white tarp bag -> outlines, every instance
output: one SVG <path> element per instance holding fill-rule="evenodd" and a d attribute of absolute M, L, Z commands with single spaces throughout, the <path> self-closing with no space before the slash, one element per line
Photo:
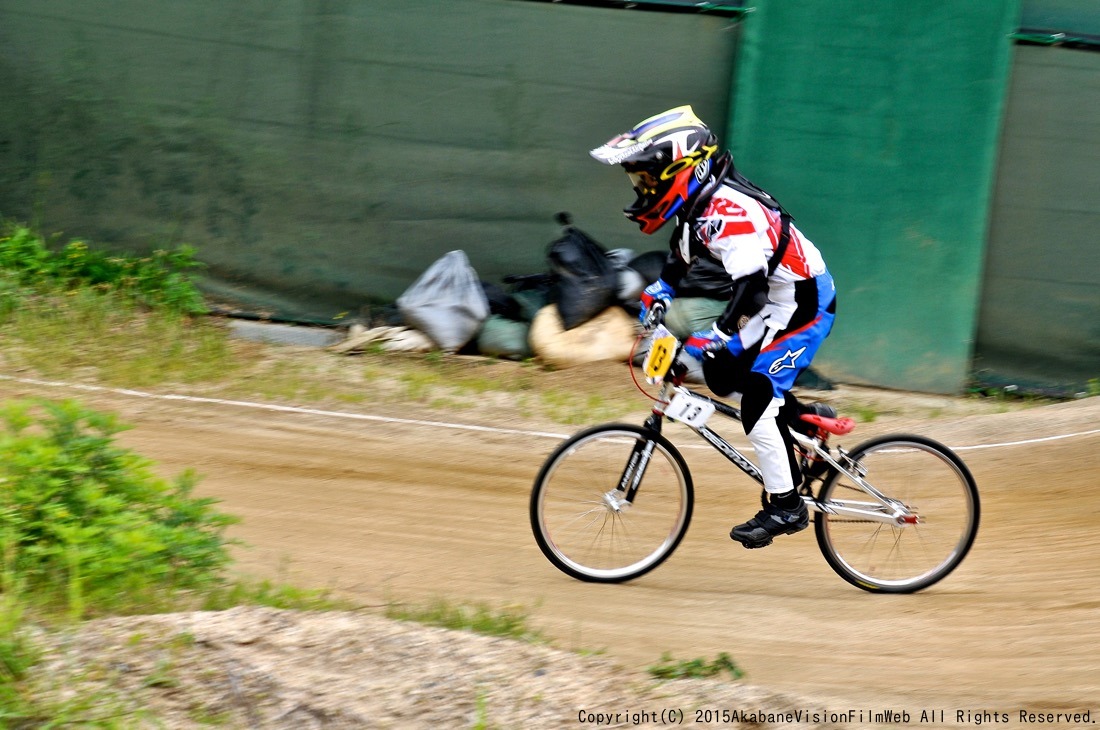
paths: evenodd
<path fill-rule="evenodd" d="M 397 299 L 396 304 L 406 324 L 424 333 L 441 349 L 447 352 L 455 352 L 469 342 L 476 334 L 489 315 L 489 303 L 476 273 L 463 250 L 455 250 L 448 253 L 436 261 Z"/>
<path fill-rule="evenodd" d="M 343 341 L 328 347 L 330 351 L 343 354 L 355 354 L 369 351 L 374 347 L 387 352 L 428 352 L 436 348 L 434 342 L 423 333 L 418 330 L 400 326 L 382 326 L 371 329 L 353 332 Z"/>

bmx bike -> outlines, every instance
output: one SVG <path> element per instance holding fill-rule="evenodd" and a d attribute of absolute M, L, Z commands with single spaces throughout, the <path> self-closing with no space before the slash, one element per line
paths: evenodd
<path fill-rule="evenodd" d="M 683 424 L 759 484 L 764 484 L 758 466 L 711 428 L 713 415 L 740 422 L 740 411 L 727 403 L 684 386 L 686 368 L 678 361 L 684 346 L 660 324 L 654 329 L 642 369 L 648 383 L 661 386 L 651 413 L 642 426 L 614 423 L 593 426 L 568 438 L 551 453 L 535 478 L 529 506 L 530 520 L 536 542 L 547 559 L 561 571 L 579 580 L 615 584 L 634 579 L 655 569 L 672 555 L 687 533 L 694 506 L 694 482 L 683 454 L 661 431 L 664 420 Z M 803 478 L 798 490 L 814 518 L 814 536 L 827 564 L 847 582 L 872 593 L 912 593 L 937 583 L 957 568 L 972 547 L 979 525 L 980 505 L 976 483 L 964 462 L 949 447 L 921 435 L 895 434 L 875 437 L 850 450 L 829 447 L 829 437 L 847 435 L 855 426 L 853 419 L 805 415 L 790 429 Z M 634 384 L 646 393 L 631 367 Z"/>

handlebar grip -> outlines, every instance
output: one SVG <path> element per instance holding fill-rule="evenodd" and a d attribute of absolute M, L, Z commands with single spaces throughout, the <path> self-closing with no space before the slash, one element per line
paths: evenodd
<path fill-rule="evenodd" d="M 663 323 L 665 315 L 667 311 L 667 306 L 661 299 L 653 302 L 646 314 L 643 326 L 646 330 L 651 330 Z"/>

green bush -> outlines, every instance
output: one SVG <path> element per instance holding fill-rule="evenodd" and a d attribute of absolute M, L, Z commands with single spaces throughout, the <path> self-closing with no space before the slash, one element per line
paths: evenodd
<path fill-rule="evenodd" d="M 0 413 L 4 430 L 0 435 L 0 529 L 8 569 L 22 582 L 24 596 L 43 606 L 67 607 L 73 616 L 150 607 L 185 589 L 205 590 L 220 583 L 222 570 L 230 560 L 223 531 L 236 520 L 213 510 L 213 500 L 192 497 L 196 476 L 188 470 L 171 483 L 156 476 L 149 460 L 112 444 L 114 435 L 124 429 L 113 415 L 87 410 L 75 402 L 21 401 L 7 404 Z"/>
<path fill-rule="evenodd" d="M 89 248 L 84 241 L 73 240 L 58 251 L 52 251 L 42 237 L 26 227 L 5 222 L 0 228 L 0 269 L 18 284 L 27 287 L 59 287 L 63 289 L 89 288 L 101 291 L 115 291 L 148 308 L 186 314 L 201 314 L 207 311 L 200 294 L 188 273 L 203 266 L 195 257 L 195 250 L 187 245 L 171 250 L 157 250 L 147 257 L 120 256 Z M 4 287 L 0 286 L 0 310 L 4 305 Z"/>
<path fill-rule="evenodd" d="M 204 303 L 188 272 L 201 266 L 188 246 L 142 258 L 119 257 L 92 250 L 83 241 L 73 241 L 56 252 L 38 235 L 26 227 L 0 221 L 0 342 L 8 368 L 22 368 L 46 377 L 69 377 L 73 371 L 93 372 L 100 381 L 132 387 L 146 387 L 167 382 L 203 382 L 223 379 L 238 366 L 227 342 L 227 330 L 215 320 L 193 316 L 205 311 Z"/>

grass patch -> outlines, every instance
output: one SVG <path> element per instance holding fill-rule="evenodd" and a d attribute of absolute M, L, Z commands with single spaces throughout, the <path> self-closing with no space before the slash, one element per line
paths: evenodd
<path fill-rule="evenodd" d="M 539 394 L 540 403 L 545 412 L 552 415 L 556 421 L 570 425 L 575 425 L 613 420 L 620 417 L 624 414 L 638 410 L 635 405 L 636 398 L 632 400 L 629 406 L 621 402 L 611 401 L 599 394 L 589 394 L 558 390 L 546 390 Z"/>
<path fill-rule="evenodd" d="M 495 609 L 485 604 L 456 604 L 438 597 L 425 605 L 390 603 L 385 610 L 385 616 L 392 619 L 419 623 L 453 630 L 468 631 L 480 634 L 514 639 L 531 643 L 547 643 L 543 633 L 530 625 L 528 613 L 521 607 L 509 607 Z"/>
<path fill-rule="evenodd" d="M 223 331 L 208 320 L 195 317 L 207 311 L 189 272 L 202 267 L 189 247 L 156 251 L 145 257 L 114 256 L 77 239 L 59 248 L 24 226 L 0 222 L 0 339 L 7 364 L 28 368 L 46 376 L 66 375 L 76 371 L 89 371 L 106 383 L 142 387 L 169 381 L 189 383 L 223 380 L 236 371 Z"/>
<path fill-rule="evenodd" d="M 714 660 L 707 660 L 700 658 L 689 660 L 674 660 L 670 653 L 665 652 L 657 664 L 650 666 L 647 671 L 653 677 L 666 680 L 703 678 L 713 678 L 727 673 L 731 679 L 736 680 L 743 678 L 745 674 L 735 663 L 727 652 L 720 653 Z"/>
<path fill-rule="evenodd" d="M 541 367 L 431 352 L 425 354 L 374 352 L 352 357 L 312 349 L 308 352 L 233 339 L 223 319 L 197 316 L 206 310 L 189 274 L 202 266 L 185 247 L 136 259 L 99 252 L 80 240 L 59 247 L 20 225 L 0 223 L 0 353 L 6 370 L 17 369 L 39 377 L 153 390 L 159 387 L 217 396 L 301 404 L 419 406 L 430 410 L 464 412 L 506 405 L 520 417 L 541 417 L 568 425 L 589 424 L 638 411 L 640 402 L 625 379 L 611 396 L 602 385 L 579 378 L 566 389 L 539 392 Z"/>
<path fill-rule="evenodd" d="M 863 423 L 867 424 L 872 423 L 879 417 L 879 410 L 872 406 L 861 405 L 853 408 L 855 420 L 859 423 Z"/>
<path fill-rule="evenodd" d="M 76 372 L 91 372 L 103 383 L 133 387 L 147 387 L 171 382 L 196 383 L 225 381 L 240 371 L 240 363 L 233 357 L 226 334 L 216 322 L 165 311 L 144 311 L 118 293 L 81 290 L 26 297 L 20 308 L 0 321 L 0 340 L 4 343 L 6 360 L 50 377 L 60 377 Z"/>
<path fill-rule="evenodd" d="M 223 610 L 237 606 L 261 606 L 278 609 L 312 611 L 354 610 L 359 607 L 352 602 L 335 597 L 328 589 L 305 589 L 285 583 L 278 583 L 263 579 L 242 578 L 207 592 L 202 596 L 201 610 Z"/>

